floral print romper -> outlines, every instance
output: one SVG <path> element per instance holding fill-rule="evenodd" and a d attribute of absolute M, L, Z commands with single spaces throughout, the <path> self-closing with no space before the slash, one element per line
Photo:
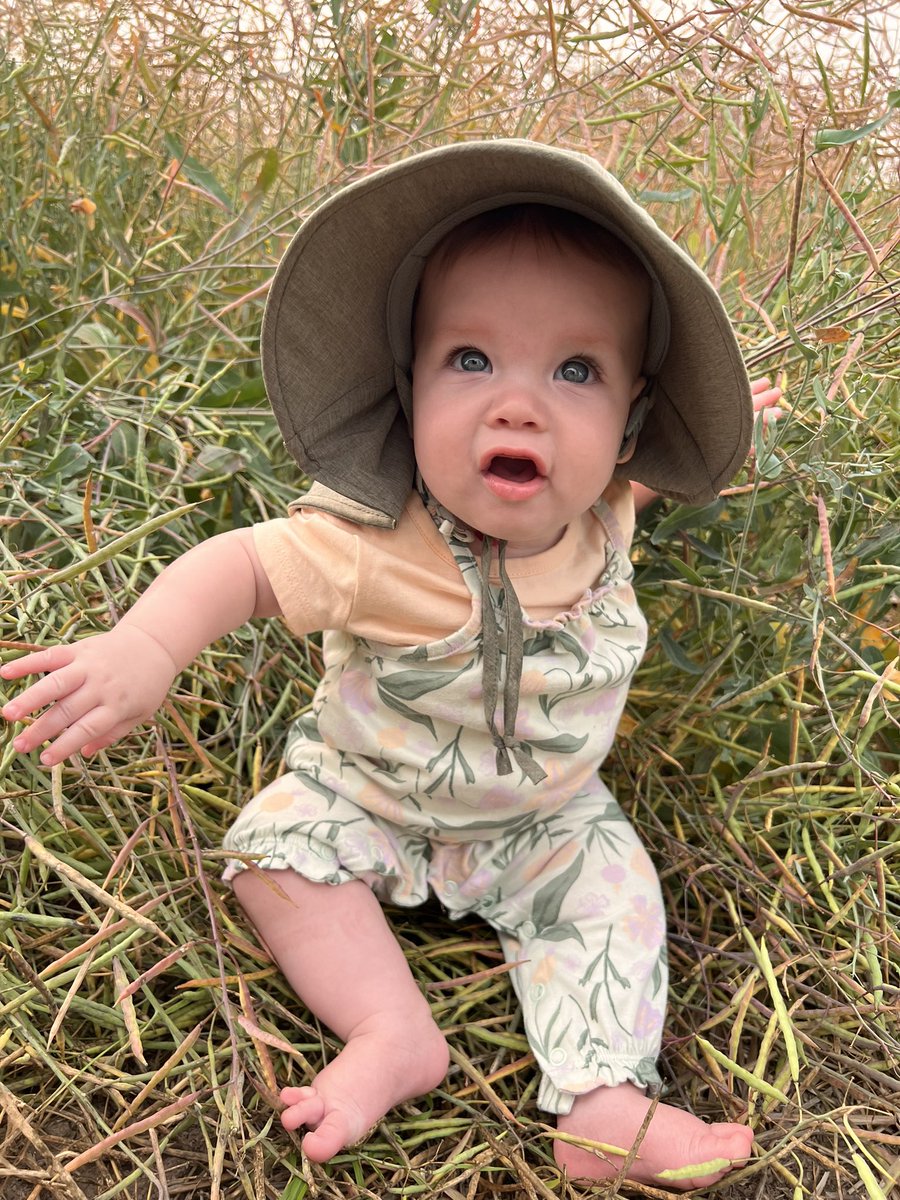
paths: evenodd
<path fill-rule="evenodd" d="M 501 777 L 482 705 L 482 577 L 469 542 L 440 509 L 430 508 L 473 598 L 468 622 L 448 638 L 402 648 L 332 630 L 324 633 L 325 671 L 311 710 L 292 725 L 286 747 L 287 772 L 250 800 L 227 835 L 225 848 L 243 857 L 229 862 L 226 879 L 245 867 L 248 857 L 266 869 L 292 869 L 310 880 L 336 884 L 361 878 L 382 901 L 409 906 L 421 904 L 431 889 L 453 917 L 477 912 L 497 931 L 523 1011 L 526 1034 L 542 1073 L 537 1103 L 548 1112 L 568 1113 L 576 1095 L 627 1080 L 654 1088 L 667 988 L 664 915 L 658 879 L 646 851 L 597 772 L 613 741 L 629 682 L 646 646 L 646 624 L 635 600 L 627 546 L 611 508 L 601 499 L 595 509 L 608 538 L 606 564 L 592 591 L 554 620 L 523 619 L 524 653 L 515 735 L 547 776 L 535 785 L 517 768 Z"/>

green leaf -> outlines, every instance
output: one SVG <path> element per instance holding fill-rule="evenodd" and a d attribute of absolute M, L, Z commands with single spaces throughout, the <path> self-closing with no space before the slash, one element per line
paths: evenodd
<path fill-rule="evenodd" d="M 230 387 L 223 391 L 216 391 L 214 387 L 210 387 L 199 400 L 195 400 L 195 406 L 201 408 L 214 408 L 244 406 L 249 407 L 254 406 L 266 397 L 265 385 L 262 376 L 257 376 L 249 379 L 239 385 Z"/>
<path fill-rule="evenodd" d="M 231 199 L 213 172 L 194 157 L 187 155 L 181 142 L 171 132 L 167 132 L 164 137 L 165 145 L 174 158 L 178 159 L 181 169 L 190 181 L 207 192 L 218 200 L 230 211 L 233 207 Z"/>
<path fill-rule="evenodd" d="M 676 555 L 667 555 L 665 561 L 672 570 L 674 572 L 682 578 L 695 586 L 706 586 L 708 580 L 700 573 L 682 559 Z"/>
<path fill-rule="evenodd" d="M 67 582 L 116 557 L 118 553 L 145 537 L 187 514 L 198 506 L 194 504 L 186 504 L 152 518 L 135 529 L 114 539 L 101 549 L 66 568 L 53 572 L 42 580 L 43 586 Z"/>
<path fill-rule="evenodd" d="M 706 669 L 706 664 L 697 664 L 686 655 L 675 640 L 668 628 L 664 627 L 659 630 L 658 640 L 670 661 L 683 672 L 697 676 L 701 675 Z"/>
<path fill-rule="evenodd" d="M 819 150 L 825 148 L 843 146 L 860 141 L 870 134 L 879 130 L 891 119 L 891 113 L 886 113 L 881 117 L 860 127 L 845 130 L 827 129 L 818 131 L 815 138 L 815 149 Z"/>
<path fill-rule="evenodd" d="M 702 506 L 692 506 L 680 505 L 672 512 L 657 523 L 651 534 L 651 543 L 655 546 L 662 544 L 671 534 L 683 532 L 688 529 L 705 527 L 715 523 L 724 508 L 724 502 L 719 499 L 710 504 Z"/>
<path fill-rule="evenodd" d="M 784 542 L 774 569 L 774 578 L 778 581 L 785 581 L 798 575 L 803 562 L 804 548 L 803 542 L 796 533 L 789 533 Z"/>
<path fill-rule="evenodd" d="M 789 311 L 785 305 L 782 309 L 782 314 L 789 336 L 796 347 L 807 361 L 814 361 L 818 356 L 818 350 L 814 347 L 807 345 L 801 338 L 793 323 Z"/>
<path fill-rule="evenodd" d="M 279 166 L 279 156 L 275 149 L 270 148 L 264 152 L 263 163 L 256 180 L 255 187 L 258 191 L 263 193 L 269 190 L 277 178 Z"/>
<path fill-rule="evenodd" d="M 649 189 L 645 189 L 639 192 L 638 198 L 641 203 L 655 202 L 676 204 L 694 199 L 696 195 L 694 188 L 686 187 L 668 192 Z"/>
<path fill-rule="evenodd" d="M 61 482 L 76 476 L 83 477 L 96 465 L 94 458 L 78 444 L 67 444 L 38 472 L 39 477 L 44 478 L 57 479 Z"/>
<path fill-rule="evenodd" d="M 122 343 L 116 332 L 100 322 L 95 320 L 83 324 L 76 329 L 70 339 L 70 344 L 74 347 L 92 350 L 100 350 L 109 352 L 121 349 Z"/>
<path fill-rule="evenodd" d="M 247 458 L 237 451 L 224 446 L 206 446 L 190 464 L 185 472 L 185 478 L 194 483 L 214 478 L 219 479 L 236 474 L 245 469 L 247 462 Z"/>

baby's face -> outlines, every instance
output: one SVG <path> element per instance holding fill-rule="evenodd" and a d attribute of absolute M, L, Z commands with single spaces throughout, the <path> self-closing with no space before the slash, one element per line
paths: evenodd
<path fill-rule="evenodd" d="M 644 386 L 639 367 L 649 303 L 646 282 L 618 268 L 598 262 L 573 250 L 522 244 L 483 247 L 437 268 L 426 267 L 417 311 L 413 381 L 413 434 L 417 463 L 428 489 L 442 505 L 476 531 L 507 541 L 509 556 L 535 555 L 557 543 L 568 523 L 589 509 L 610 482 L 619 454 L 630 405 Z"/>

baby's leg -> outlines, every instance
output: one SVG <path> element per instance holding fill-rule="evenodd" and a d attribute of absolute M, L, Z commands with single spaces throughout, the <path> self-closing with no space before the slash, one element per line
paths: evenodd
<path fill-rule="evenodd" d="M 659 1103 L 626 1177 L 637 1182 L 662 1184 L 668 1188 L 686 1189 L 710 1185 L 748 1157 L 754 1134 L 747 1127 L 729 1123 L 708 1124 L 688 1112 Z M 628 1150 L 633 1146 L 651 1103 L 642 1091 L 629 1082 L 617 1086 L 601 1087 L 576 1098 L 570 1114 L 558 1118 L 558 1130 L 575 1136 Z M 621 1156 L 602 1155 L 556 1140 L 555 1153 L 558 1164 L 565 1167 L 572 1178 L 608 1179 L 616 1176 L 625 1161 Z M 688 1167 L 695 1167 L 688 1177 L 668 1175 L 664 1172 L 680 1172 Z"/>
<path fill-rule="evenodd" d="M 280 1096 L 287 1106 L 280 1116 L 286 1129 L 310 1126 L 301 1146 L 311 1160 L 322 1162 L 358 1140 L 396 1104 L 431 1090 L 444 1078 L 449 1061 L 446 1043 L 371 890 L 360 880 L 337 885 L 312 882 L 289 870 L 264 872 L 271 880 L 248 870 L 236 875 L 232 883 L 239 900 L 286 977 L 306 1006 L 346 1043 L 343 1050 L 315 1078 L 310 1087 L 285 1087 Z"/>
<path fill-rule="evenodd" d="M 543 1075 L 537 1103 L 557 1115 L 561 1132 L 629 1151 L 635 1144 L 651 1102 L 641 1089 L 660 1081 L 656 1070 L 667 991 L 664 912 L 659 882 L 651 862 L 621 810 L 598 779 L 591 792 L 574 797 L 562 811 L 534 825 L 530 856 L 507 854 L 509 867 L 494 879 L 490 903 L 478 907 L 498 929 L 507 959 L 519 963 L 510 975 L 522 1003 L 526 1033 Z M 712 1125 L 666 1104 L 658 1106 L 626 1177 L 683 1189 L 713 1182 L 747 1156 L 753 1135 L 745 1127 L 729 1124 Z M 573 1177 L 615 1178 L 624 1162 L 624 1155 L 600 1156 L 556 1140 L 556 1159 Z M 659 1174 L 692 1166 L 699 1168 L 684 1179 Z"/>

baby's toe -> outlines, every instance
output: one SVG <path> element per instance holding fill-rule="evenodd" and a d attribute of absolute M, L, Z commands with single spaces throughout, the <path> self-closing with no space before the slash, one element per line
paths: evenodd
<path fill-rule="evenodd" d="M 338 1110 L 332 1110 L 323 1117 L 318 1125 L 304 1136 L 301 1145 L 304 1152 L 313 1162 L 324 1162 L 328 1160 L 349 1144 L 357 1140 L 358 1136 L 350 1128 L 346 1114 Z"/>
<path fill-rule="evenodd" d="M 715 1123 L 710 1127 L 710 1131 L 715 1137 L 719 1153 L 724 1157 L 729 1158 L 737 1164 L 741 1164 L 748 1159 L 754 1138 L 752 1130 L 745 1126 L 728 1123 Z"/>
<path fill-rule="evenodd" d="M 325 1114 L 325 1106 L 321 1097 L 313 1087 L 285 1087 L 280 1094 L 280 1098 L 286 1106 L 280 1115 L 281 1123 L 285 1129 L 295 1130 L 304 1125 L 316 1125 L 321 1122 Z"/>

